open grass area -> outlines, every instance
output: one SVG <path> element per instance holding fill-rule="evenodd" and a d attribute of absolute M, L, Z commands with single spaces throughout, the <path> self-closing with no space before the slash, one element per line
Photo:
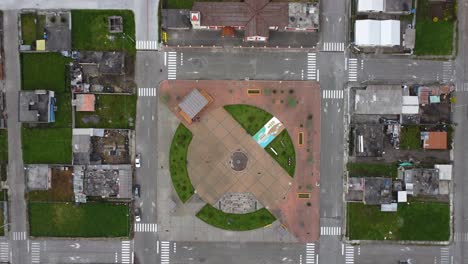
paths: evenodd
<path fill-rule="evenodd" d="M 400 141 L 400 148 L 408 150 L 408 149 L 413 150 L 420 149 L 422 148 L 421 137 L 421 128 L 418 126 L 406 126 L 401 128 Z"/>
<path fill-rule="evenodd" d="M 251 135 L 255 135 L 261 127 L 267 123 L 273 116 L 269 113 L 264 110 L 254 106 L 239 104 L 234 105 L 225 105 L 224 107 L 227 112 L 230 113 L 233 118 Z"/>
<path fill-rule="evenodd" d="M 175 133 L 171 144 L 170 153 L 170 172 L 174 188 L 182 202 L 186 202 L 194 193 L 194 189 L 192 185 L 188 174 L 187 167 L 187 155 L 188 147 L 192 139 L 192 133 L 182 124 L 180 124 L 177 129 Z"/>
<path fill-rule="evenodd" d="M 21 15 L 21 33 L 24 46 L 25 45 L 34 45 L 35 41 L 40 39 L 44 39 L 44 31 L 45 27 L 46 19 L 45 15 L 38 15 L 35 13 L 25 13 Z"/>
<path fill-rule="evenodd" d="M 451 55 L 453 50 L 453 37 L 454 31 L 455 13 L 453 9 L 449 9 L 442 12 L 445 14 L 441 17 L 437 17 L 436 23 L 431 16 L 430 5 L 430 0 L 418 0 L 418 6 L 416 14 L 417 15 L 416 22 L 416 36 L 414 54 L 417 55 Z"/>
<path fill-rule="evenodd" d="M 397 178 L 397 168 L 396 164 L 382 163 L 375 164 L 371 163 L 351 163 L 351 162 L 347 164 L 347 168 L 350 177 L 386 177 Z"/>
<path fill-rule="evenodd" d="M 368 206 L 361 203 L 348 203 L 348 235 L 351 240 L 402 240 L 425 241 L 448 241 L 450 234 L 450 213 L 449 204 L 430 202 L 411 202 L 410 204 L 402 203 L 398 203 L 398 212 L 380 212 L 380 206 Z"/>
<path fill-rule="evenodd" d="M 196 216 L 203 221 L 211 225 L 222 229 L 236 231 L 242 231 L 253 230 L 259 228 L 264 227 L 274 222 L 276 219 L 267 209 L 263 208 L 254 212 L 245 214 L 234 214 L 224 213 L 223 211 L 219 210 L 208 204 L 206 204 L 197 214 Z"/>
<path fill-rule="evenodd" d="M 6 164 L 8 161 L 8 131 L 5 129 L 0 129 L 0 164 Z"/>
<path fill-rule="evenodd" d="M 133 11 L 128 10 L 72 10 L 72 48 L 75 50 L 87 50 L 110 51 L 125 51 L 131 54 L 136 54 L 135 39 L 135 23 Z M 108 27 L 108 16 L 121 16 L 123 19 L 123 33 L 110 33 Z"/>
<path fill-rule="evenodd" d="M 74 202 L 73 181 L 72 170 L 62 170 L 58 168 L 53 168 L 52 171 L 51 184 L 51 188 L 46 191 L 32 191 L 28 192 L 28 197 L 29 201 L 53 201 L 58 202 L 60 201 L 65 202 L 69 201 L 70 202 Z"/>
<path fill-rule="evenodd" d="M 265 149 L 278 163 L 292 178 L 294 175 L 296 164 L 296 156 L 294 146 L 291 138 L 288 133 L 285 128 Z M 269 148 L 273 148 L 276 151 L 278 155 L 277 155 Z"/>
<path fill-rule="evenodd" d="M 0 223 L 2 226 L 0 228 L 0 236 L 4 236 L 5 234 L 5 225 L 6 223 L 4 221 L 4 212 L 3 208 L 0 208 Z"/>
<path fill-rule="evenodd" d="M 49 203 L 29 202 L 29 220 L 31 236 L 70 237 L 125 237 L 129 235 L 129 210 L 127 204 L 95 203 L 90 203 L 78 205 L 78 206 L 73 203 Z"/>
<path fill-rule="evenodd" d="M 133 129 L 135 125 L 137 96 L 135 95 L 96 95 L 96 112 L 76 112 L 75 117 L 76 127 L 81 128 L 110 128 Z"/>
<path fill-rule="evenodd" d="M 23 127 L 22 130 L 23 158 L 25 164 L 71 164 L 72 156 L 72 128 L 29 128 Z"/>

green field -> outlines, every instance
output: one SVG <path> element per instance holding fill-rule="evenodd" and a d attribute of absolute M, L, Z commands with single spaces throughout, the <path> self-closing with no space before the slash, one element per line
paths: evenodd
<path fill-rule="evenodd" d="M 234 105 L 228 105 L 224 106 L 225 109 L 251 136 L 255 135 L 261 127 L 267 123 L 273 116 L 266 111 L 257 107 L 249 105 L 238 104 Z"/>
<path fill-rule="evenodd" d="M 22 130 L 23 158 L 25 164 L 71 164 L 72 158 L 72 128 L 29 128 L 23 127 Z"/>
<path fill-rule="evenodd" d="M 131 54 L 136 54 L 135 39 L 135 24 L 133 11 L 127 10 L 72 10 L 72 48 L 75 50 L 112 51 L 125 51 Z M 109 33 L 108 26 L 108 16 L 121 16 L 123 19 L 123 33 Z"/>
<path fill-rule="evenodd" d="M 400 147 L 401 149 L 410 150 L 422 149 L 421 136 L 421 130 L 419 126 L 406 126 L 401 128 L 400 141 Z"/>
<path fill-rule="evenodd" d="M 35 13 L 25 13 L 21 15 L 21 33 L 24 46 L 25 45 L 32 45 L 37 40 L 44 38 L 45 19 L 46 19 L 45 15 L 38 15 Z"/>
<path fill-rule="evenodd" d="M 96 95 L 96 112 L 76 112 L 75 115 L 76 127 L 81 128 L 110 128 L 133 129 L 135 126 L 137 95 Z M 91 116 L 92 121 L 89 120 Z M 86 122 L 87 118 L 89 122 Z"/>
<path fill-rule="evenodd" d="M 180 124 L 177 129 L 174 135 L 171 145 L 169 157 L 170 159 L 170 172 L 174 188 L 182 202 L 186 202 L 194 193 L 194 189 L 192 185 L 188 174 L 187 167 L 187 153 L 189 145 L 192 139 L 192 133 L 182 124 Z"/>
<path fill-rule="evenodd" d="M 8 133 L 6 129 L 0 129 L 0 164 L 3 164 L 8 162 Z"/>
<path fill-rule="evenodd" d="M 455 19 L 453 10 L 444 10 L 444 17 L 438 17 L 438 21 L 434 22 L 430 12 L 430 5 L 429 0 L 418 0 L 418 6 L 416 14 L 417 15 L 416 22 L 416 36 L 414 54 L 417 55 L 451 55 L 453 50 L 453 43 L 454 25 Z"/>
<path fill-rule="evenodd" d="M 236 231 L 242 231 L 253 230 L 259 228 L 264 227 L 273 223 L 276 219 L 267 209 L 263 208 L 251 213 L 243 214 L 233 214 L 225 213 L 219 210 L 208 204 L 206 204 L 197 214 L 196 216 L 203 221 L 211 225 L 222 229 Z"/>
<path fill-rule="evenodd" d="M 127 205 L 119 204 L 119 205 L 107 203 L 92 203 L 82 204 L 78 206 L 73 203 L 45 203 L 31 202 L 29 205 L 29 220 L 31 236 L 50 237 L 127 237 L 129 234 L 129 210 Z"/>
<path fill-rule="evenodd" d="M 404 203 L 398 203 L 398 212 L 380 212 L 380 206 L 370 206 L 359 203 L 348 203 L 348 235 L 351 240 L 401 240 L 424 241 L 445 241 L 449 240 L 450 234 L 450 211 L 449 204 L 428 202 L 412 202 L 408 204 Z"/>
<path fill-rule="evenodd" d="M 296 156 L 293 143 L 286 129 L 285 128 L 265 149 L 272 157 L 274 159 L 278 162 L 281 167 L 283 167 L 292 178 L 294 175 L 296 164 Z M 271 146 L 279 155 L 275 155 L 271 149 L 270 150 Z M 289 165 L 289 158 L 291 161 L 291 165 Z"/>
<path fill-rule="evenodd" d="M 396 164 L 380 163 L 376 164 L 370 163 L 348 163 L 347 168 L 350 177 L 386 177 L 397 178 L 397 168 Z"/>

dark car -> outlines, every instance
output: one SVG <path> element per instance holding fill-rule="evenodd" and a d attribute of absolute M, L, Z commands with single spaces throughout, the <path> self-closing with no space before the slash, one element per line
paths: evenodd
<path fill-rule="evenodd" d="M 140 198 L 141 194 L 141 188 L 139 184 L 135 184 L 133 189 L 134 197 L 136 197 Z"/>

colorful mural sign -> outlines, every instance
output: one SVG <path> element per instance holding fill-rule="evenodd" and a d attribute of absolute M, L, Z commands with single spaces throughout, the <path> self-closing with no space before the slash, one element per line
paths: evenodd
<path fill-rule="evenodd" d="M 253 139 L 263 148 L 264 148 L 270 144 L 282 131 L 284 129 L 284 125 L 275 117 L 272 117 L 253 137 Z"/>

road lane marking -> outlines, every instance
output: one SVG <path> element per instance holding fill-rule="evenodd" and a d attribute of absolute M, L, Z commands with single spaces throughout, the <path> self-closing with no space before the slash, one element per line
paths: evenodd
<path fill-rule="evenodd" d="M 348 264 L 354 264 L 354 248 L 355 247 L 346 245 L 345 250 L 345 263 Z"/>
<path fill-rule="evenodd" d="M 145 232 L 156 233 L 158 230 L 158 225 L 155 223 L 135 223 L 135 224 L 134 228 L 135 232 Z"/>
<path fill-rule="evenodd" d="M 133 262 L 131 259 L 131 255 L 130 250 L 131 252 L 131 241 L 122 241 L 121 244 L 121 259 L 120 263 L 125 264 L 129 264 Z"/>
<path fill-rule="evenodd" d="M 138 88 L 137 96 L 138 95 L 140 97 L 153 97 L 157 96 L 157 88 Z"/>
<path fill-rule="evenodd" d="M 348 81 L 351 82 L 356 82 L 357 80 L 357 70 L 358 70 L 357 66 L 358 62 L 356 58 L 350 58 L 348 61 Z"/>
<path fill-rule="evenodd" d="M 308 53 L 307 56 L 307 80 L 317 80 L 317 58 L 316 53 Z"/>
<path fill-rule="evenodd" d="M 324 42 L 322 47 L 322 51 L 327 52 L 344 52 L 345 48 L 345 43 L 341 42 Z"/>
<path fill-rule="evenodd" d="M 34 263 L 40 263 L 40 248 L 41 246 L 39 242 L 32 242 L 31 245 L 31 262 Z"/>
<path fill-rule="evenodd" d="M 5 263 L 11 262 L 10 261 L 10 250 L 9 243 L 5 241 L 1 241 L 3 242 L 0 242 L 0 262 Z"/>
<path fill-rule="evenodd" d="M 441 248 L 440 249 L 440 264 L 449 264 L 450 262 L 451 257 L 450 254 L 450 249 L 447 247 L 443 247 Z"/>
<path fill-rule="evenodd" d="M 315 264 L 315 243 L 307 243 L 306 246 L 306 254 L 305 263 L 308 264 Z"/>
<path fill-rule="evenodd" d="M 343 99 L 343 90 L 323 90 L 322 93 L 322 98 L 325 99 Z"/>
<path fill-rule="evenodd" d="M 26 236 L 26 232 L 13 232 L 13 240 L 17 241 L 18 240 L 26 240 L 27 234 Z"/>
<path fill-rule="evenodd" d="M 160 263 L 163 264 L 169 264 L 170 262 L 170 242 L 166 241 L 161 241 L 161 250 L 160 259 L 161 259 Z"/>
<path fill-rule="evenodd" d="M 136 49 L 139 50 L 158 50 L 158 41 L 136 41 Z"/>

